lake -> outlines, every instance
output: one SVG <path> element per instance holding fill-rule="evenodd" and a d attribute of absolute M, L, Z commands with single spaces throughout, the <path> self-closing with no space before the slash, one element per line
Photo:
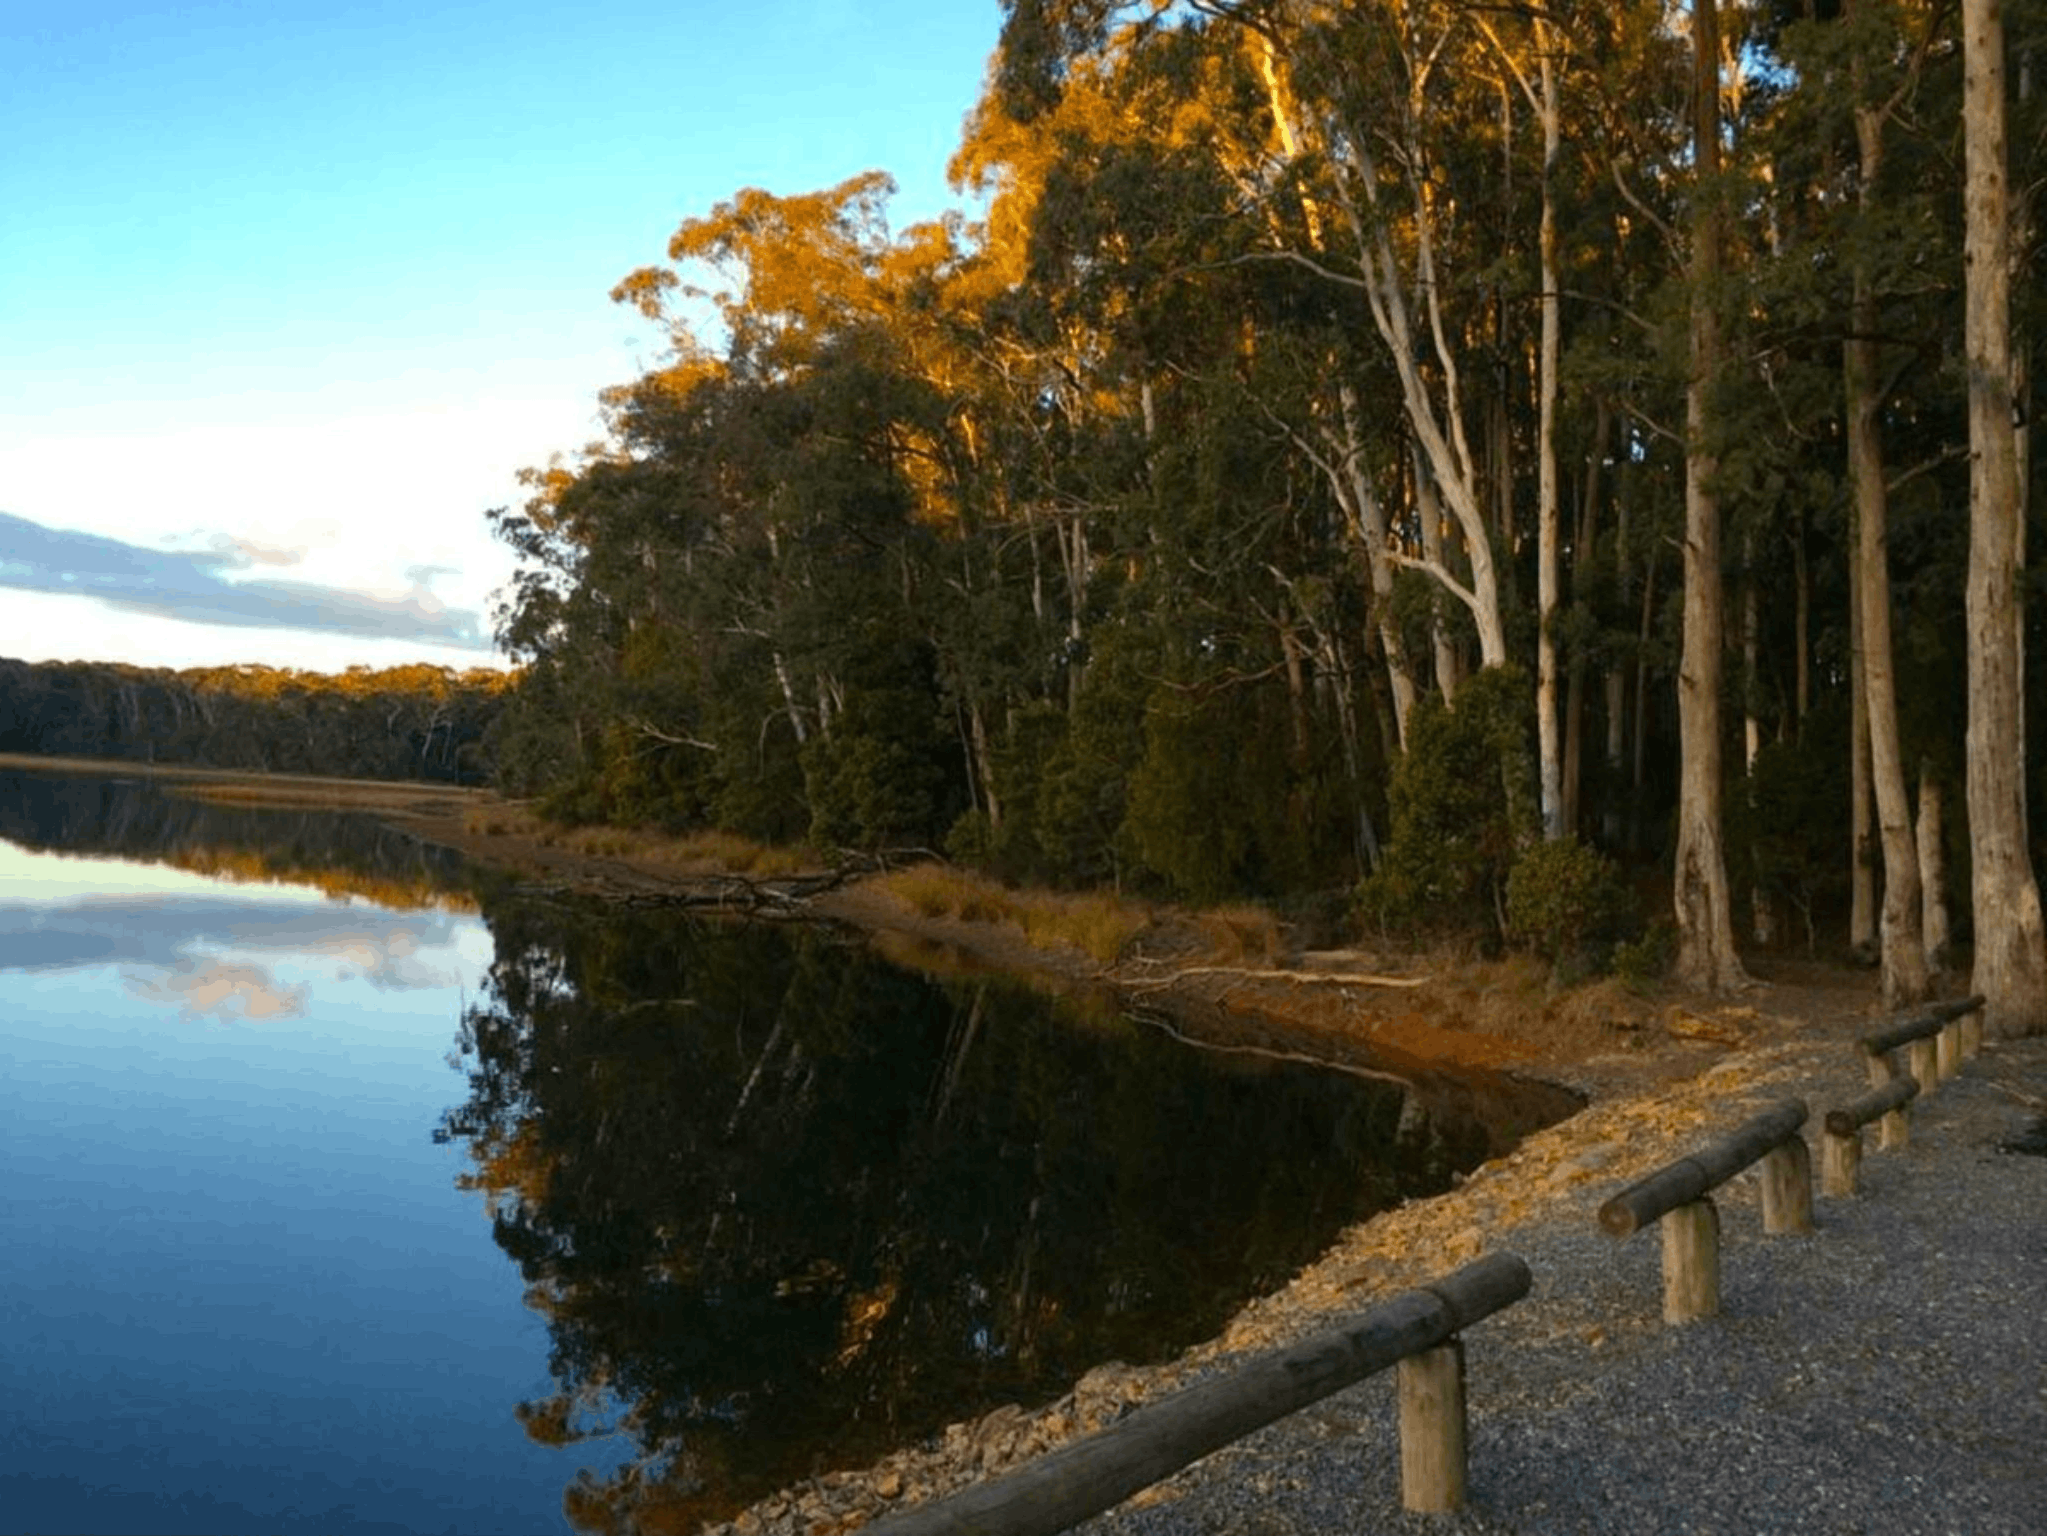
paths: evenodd
<path fill-rule="evenodd" d="M 1001 1403 L 1050 1400 L 1096 1363 L 1166 1359 L 1309 1261 L 1349 1221 L 1435 1188 L 1488 1151 L 1482 1131 L 1420 1122 L 1399 1087 L 1318 1069 L 1196 1051 L 1107 1005 L 1058 1004 L 996 979 L 934 981 L 887 964 L 855 936 L 819 926 L 716 923 L 673 910 L 609 908 L 500 889 L 456 861 L 361 816 L 207 805 L 134 779 L 0 773 L 0 1147 L 6 1236 L 0 1265 L 0 1531 L 398 1532 L 595 1530 L 622 1516 L 686 1530 L 815 1471 L 862 1462 Z"/>

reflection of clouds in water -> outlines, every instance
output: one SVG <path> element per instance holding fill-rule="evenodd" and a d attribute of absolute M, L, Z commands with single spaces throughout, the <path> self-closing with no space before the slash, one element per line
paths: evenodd
<path fill-rule="evenodd" d="M 382 990 L 454 986 L 461 976 L 456 966 L 431 964 L 426 952 L 439 950 L 452 956 L 462 920 L 451 914 L 432 912 L 395 913 L 336 903 L 318 905 L 240 899 L 123 897 L 54 904 L 0 902 L 0 970 L 54 971 L 92 965 L 127 963 L 171 970 L 190 963 L 190 952 L 199 947 L 267 956 L 330 960 L 341 976 L 359 975 Z"/>
<path fill-rule="evenodd" d="M 381 990 L 401 990 L 454 986 L 461 980 L 455 969 L 434 966 L 419 953 L 423 943 L 415 925 L 399 918 L 389 923 L 348 933 L 338 933 L 311 944 L 294 947 L 336 960 L 342 978 L 357 974 Z M 452 941 L 452 933 L 446 930 L 430 936 L 429 943 L 445 946 Z M 244 941 L 244 947 L 264 948 Z"/>
<path fill-rule="evenodd" d="M 311 990 L 308 983 L 280 987 L 264 967 L 205 957 L 189 957 L 152 975 L 135 971 L 123 972 L 128 989 L 136 997 L 180 1006 L 184 1017 L 192 1020 L 214 1013 L 224 1020 L 268 1021 L 302 1016 Z"/>

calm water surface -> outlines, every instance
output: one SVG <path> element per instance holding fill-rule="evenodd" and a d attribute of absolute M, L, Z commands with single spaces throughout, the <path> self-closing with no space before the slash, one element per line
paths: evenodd
<path fill-rule="evenodd" d="M 1046 1400 L 1103 1359 L 1158 1359 L 1215 1330 L 1249 1294 L 1280 1282 L 1352 1219 L 1441 1182 L 1485 1149 L 1476 1136 L 1403 1118 L 1400 1089 L 1318 1071 L 1198 1054 L 1112 1012 L 1054 1014 L 1042 1000 L 986 981 L 934 985 L 823 929 L 714 926 L 670 912 L 628 913 L 480 889 L 453 861 L 352 817 L 208 808 L 134 783 L 0 774 L 0 1415 L 0 1530 L 442 1532 L 594 1529 L 621 1517 L 686 1528 L 814 1471 L 867 1458 L 1002 1402 Z"/>

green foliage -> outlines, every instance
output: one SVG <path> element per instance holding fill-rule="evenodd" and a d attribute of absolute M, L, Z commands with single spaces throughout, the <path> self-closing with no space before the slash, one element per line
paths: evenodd
<path fill-rule="evenodd" d="M 1449 708 L 1434 694 L 1419 699 L 1410 713 L 1408 743 L 1389 787 L 1390 835 L 1380 867 L 1359 888 L 1361 915 L 1389 931 L 1501 937 L 1507 880 L 1520 849 L 1534 837 L 1536 828 L 1526 680 L 1517 668 L 1485 669 L 1467 679 Z"/>
<path fill-rule="evenodd" d="M 987 211 L 891 232 L 880 172 L 793 197 L 746 190 L 681 224 L 663 266 L 629 274 L 614 295 L 665 327 L 669 362 L 606 396 L 609 442 L 533 478 L 534 501 L 494 520 L 523 566 L 498 631 L 525 671 L 491 741 L 504 783 L 591 817 L 726 825 L 766 839 L 934 845 L 1008 880 L 1290 900 L 1359 878 L 1370 811 L 1386 850 L 1358 908 L 1391 930 L 1521 939 L 1568 956 L 1604 930 L 1597 874 L 1549 851 L 1511 877 L 1534 832 L 1530 688 L 1482 673 L 1447 711 L 1424 676 L 1438 634 L 1471 661 L 1470 552 L 1450 525 L 1437 573 L 1406 560 L 1387 587 L 1372 546 L 1435 554 L 1400 363 L 1420 361 L 1425 391 L 1461 372 L 1467 429 L 1482 432 L 1473 485 L 1490 527 L 1508 655 L 1535 651 L 1537 375 L 1537 194 L 1556 190 L 1566 361 L 1554 427 L 1563 486 L 1563 608 L 1552 620 L 1579 729 L 1581 800 L 1611 846 L 1651 854 L 1677 794 L 1674 675 L 1682 602 L 1683 443 L 1649 424 L 1682 419 L 1695 298 L 1719 309 L 1727 342 L 1709 424 L 1731 590 L 1756 617 L 1753 657 L 1724 691 L 1787 740 L 1724 796 L 1733 881 L 1814 913 L 1838 892 L 1848 859 L 1838 787 L 1848 750 L 1829 712 L 1847 687 L 1842 337 L 1855 285 L 1867 278 L 1882 339 L 1900 712 L 1907 754 L 1952 775 L 1965 695 L 1959 615 L 1968 463 L 1953 364 L 1961 291 L 1953 167 L 1960 79 L 1951 12 L 1926 12 L 1927 49 L 1905 45 L 1888 10 L 1756 13 L 1729 42 L 1759 64 L 1730 113 L 1726 180 L 1702 189 L 1692 176 L 1685 40 L 1630 7 L 1577 14 L 1563 110 L 1584 151 L 1545 170 L 1520 97 L 1503 106 L 1489 86 L 1499 56 L 1541 42 L 1526 14 L 1450 37 L 1418 103 L 1375 89 L 1418 63 L 1390 12 L 1355 6 L 1258 42 L 1242 9 L 1038 0 L 1015 5 L 953 170 Z M 1437 329 L 1408 358 L 1388 351 L 1363 292 L 1312 270 L 1343 256 L 1340 121 L 1358 141 L 1407 134 L 1459 195 L 1431 227 Z M 1659 232 L 1726 193 L 1724 283 L 1700 296 Z M 1905 88 L 1872 198 L 1855 195 L 1854 109 Z M 1419 690 L 1405 760 L 1390 766 L 1391 671 L 1404 647 Z M 1298 106 L 1299 151 L 1272 172 L 1273 85 Z M 2042 241 L 2031 241 L 2015 301 L 2038 314 Z M 2014 133 L 2038 184 L 2040 92 Z M 2042 369 L 2031 368 L 2025 418 L 2040 449 Z"/>
<path fill-rule="evenodd" d="M 1676 957 L 1677 941 L 1676 929 L 1669 919 L 1660 918 L 1652 922 L 1638 939 L 1617 943 L 1610 954 L 1609 966 L 1614 975 L 1633 988 L 1645 988 L 1663 979 L 1669 972 Z"/>
<path fill-rule="evenodd" d="M 1835 903 L 1845 894 L 1850 872 L 1843 830 L 1849 821 L 1847 701 L 1833 700 L 1809 717 L 1807 734 L 1798 742 L 1770 742 L 1761 747 L 1745 779 L 1730 784 L 1726 798 L 1731 875 L 1737 885 L 1760 891 L 1770 900 L 1788 903 L 1801 914 L 1811 941 L 1816 909 Z"/>
<path fill-rule="evenodd" d="M 1512 865 L 1507 884 L 1508 935 L 1551 963 L 1560 974 L 1597 969 L 1595 950 L 1623 915 L 1626 897 L 1614 865 L 1596 850 L 1571 838 L 1540 842 L 1524 850 Z"/>
<path fill-rule="evenodd" d="M 926 653 L 914 645 L 880 639 L 860 654 L 846 658 L 848 678 L 829 731 L 814 736 L 800 752 L 813 843 L 826 847 L 928 846 L 938 841 L 958 809 L 948 799 L 948 786 L 961 784 L 956 748 L 940 733 L 936 693 Z"/>

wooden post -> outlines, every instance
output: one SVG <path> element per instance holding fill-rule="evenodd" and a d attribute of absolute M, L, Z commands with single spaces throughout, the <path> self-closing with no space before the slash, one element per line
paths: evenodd
<path fill-rule="evenodd" d="M 1959 1069 L 1961 1058 L 1960 1024 L 1952 1023 L 1942 1029 L 1935 1038 L 1937 1074 L 1939 1080 L 1946 1081 L 1954 1077 Z"/>
<path fill-rule="evenodd" d="M 1980 1007 L 1963 1016 L 1960 1021 L 1962 1055 L 1967 1059 L 1976 1057 L 1982 1048 L 1983 1015 Z"/>
<path fill-rule="evenodd" d="M 1867 1074 L 1871 1088 L 1881 1088 L 1896 1076 L 1896 1064 L 1890 1051 L 1866 1051 Z"/>
<path fill-rule="evenodd" d="M 1795 1099 L 1778 1104 L 1720 1140 L 1656 1171 L 1607 1200 L 1599 1210 L 1599 1223 L 1613 1236 L 1625 1237 L 1677 1207 L 1700 1198 L 1786 1140 L 1796 1137 L 1808 1114 L 1805 1102 Z"/>
<path fill-rule="evenodd" d="M 1861 1157 L 1862 1141 L 1860 1128 L 1841 1135 L 1830 1128 L 1823 1134 L 1822 1183 L 1823 1193 L 1831 1198 L 1851 1198 L 1856 1196 Z"/>
<path fill-rule="evenodd" d="M 1714 1316 L 1719 1311 L 1719 1220 L 1713 1200 L 1702 1198 L 1672 1209 L 1661 1217 L 1664 1318 L 1667 1324 L 1681 1324 Z"/>
<path fill-rule="evenodd" d="M 1879 1121 L 1879 1150 L 1894 1151 L 1904 1149 L 1909 1143 L 1910 1136 L 1908 1110 L 1903 1104 L 1898 1108 L 1883 1114 Z"/>
<path fill-rule="evenodd" d="M 1922 1037 L 1911 1042 L 1908 1047 L 1910 1072 L 1917 1082 L 1923 1095 L 1929 1094 L 1938 1086 L 1939 1076 L 1936 1047 L 1932 1037 Z"/>
<path fill-rule="evenodd" d="M 1811 1159 L 1805 1141 L 1795 1134 L 1765 1155 L 1760 1166 L 1764 1231 L 1768 1234 L 1809 1234 L 1813 1231 L 1812 1214 Z"/>
<path fill-rule="evenodd" d="M 1420 1290 L 1405 1292 L 1322 1334 L 1258 1355 L 1229 1371 L 1138 1409 L 1106 1428 L 1027 1463 L 1007 1475 L 886 1517 L 867 1528 L 873 1536 L 1054 1536 L 1252 1431 L 1419 1352 L 1432 1351 L 1478 1321 L 1527 1295 L 1532 1280 L 1526 1263 L 1512 1254 L 1491 1254 Z"/>
<path fill-rule="evenodd" d="M 1404 1510 L 1419 1513 L 1452 1513 L 1465 1507 L 1467 1452 L 1463 1344 L 1455 1336 L 1443 1344 L 1400 1360 L 1397 1370 L 1402 1498 Z"/>

